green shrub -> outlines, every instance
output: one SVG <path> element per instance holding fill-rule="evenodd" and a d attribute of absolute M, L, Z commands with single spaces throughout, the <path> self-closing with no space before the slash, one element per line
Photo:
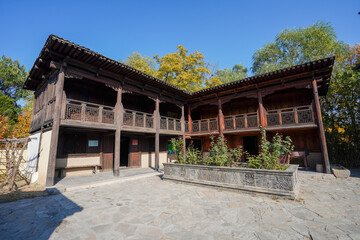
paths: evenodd
<path fill-rule="evenodd" d="M 209 156 L 206 158 L 205 163 L 206 165 L 225 166 L 230 166 L 234 164 L 234 161 L 227 145 L 227 140 L 222 136 L 216 138 L 213 136 L 211 136 L 211 140 L 210 147 Z"/>
<path fill-rule="evenodd" d="M 276 133 L 271 142 L 266 139 L 266 130 L 262 127 L 260 127 L 261 133 L 261 139 L 260 152 L 257 156 L 253 156 L 246 152 L 245 154 L 247 159 L 249 162 L 249 166 L 253 168 L 261 168 L 273 170 L 284 170 L 288 167 L 280 163 L 280 156 L 288 156 L 292 152 L 294 148 L 291 138 L 287 136 L 284 140 L 282 136 Z"/>
<path fill-rule="evenodd" d="M 202 160 L 201 151 L 194 147 L 193 143 L 192 141 L 188 147 L 186 154 L 186 163 L 189 164 L 194 164 L 194 165 L 198 164 L 202 164 Z"/>

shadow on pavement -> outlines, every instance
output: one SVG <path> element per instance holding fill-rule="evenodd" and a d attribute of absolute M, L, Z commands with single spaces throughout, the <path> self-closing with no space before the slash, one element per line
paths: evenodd
<path fill-rule="evenodd" d="M 69 216 L 81 211 L 83 208 L 70 200 L 62 194 L 58 194 L 45 197 L 39 197 L 28 199 L 24 199 L 12 202 L 4 203 L 0 204 L 0 239 L 38 239 L 36 240 L 45 239 L 49 239 L 51 235 L 64 219 Z"/>
<path fill-rule="evenodd" d="M 349 169 L 351 173 L 350 175 L 351 177 L 355 177 L 360 178 L 360 168 L 352 168 L 354 169 Z"/>

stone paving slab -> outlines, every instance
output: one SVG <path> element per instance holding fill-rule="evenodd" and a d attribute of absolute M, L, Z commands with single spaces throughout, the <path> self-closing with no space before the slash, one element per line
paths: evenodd
<path fill-rule="evenodd" d="M 47 188 L 48 192 L 53 193 L 58 193 L 58 192 L 62 193 L 66 191 L 74 191 L 107 185 L 112 184 L 116 184 L 125 182 L 144 178 L 152 176 L 159 176 L 163 172 L 154 170 L 150 168 L 127 168 L 120 170 L 120 176 L 114 177 L 112 172 L 104 172 L 96 174 L 86 175 L 82 176 L 66 177 L 57 181 L 55 185 Z"/>
<path fill-rule="evenodd" d="M 67 192 L 54 196 L 23 200 L 15 202 L 0 204 L 0 239 L 162 239 L 346 239 L 360 239 L 360 177 L 351 177 L 347 179 L 314 179 L 308 174 L 299 173 L 300 184 L 300 192 L 298 201 L 274 199 L 263 197 L 254 197 L 246 194 L 223 191 L 189 185 L 179 184 L 162 180 L 156 176 L 123 183 L 103 186 L 86 190 Z"/>

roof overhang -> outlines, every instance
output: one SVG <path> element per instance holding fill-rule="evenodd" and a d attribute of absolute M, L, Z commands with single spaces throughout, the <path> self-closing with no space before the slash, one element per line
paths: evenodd
<path fill-rule="evenodd" d="M 123 79 L 124 76 L 140 82 L 144 84 L 144 86 L 149 85 L 189 99 L 193 99 L 208 95 L 216 94 L 233 89 L 241 88 L 251 85 L 258 85 L 276 79 L 300 76 L 306 73 L 311 75 L 314 78 L 319 78 L 323 79 L 319 83 L 319 91 L 321 95 L 326 94 L 331 75 L 335 57 L 330 57 L 282 69 L 261 75 L 257 75 L 229 83 L 191 93 L 178 87 L 144 73 L 131 67 L 102 55 L 89 49 L 66 40 L 54 35 L 50 35 L 35 62 L 23 87 L 29 90 L 36 90 L 39 85 L 62 64 L 67 61 L 71 60 L 79 62 L 101 71 L 105 71 L 111 73 L 119 79 Z"/>

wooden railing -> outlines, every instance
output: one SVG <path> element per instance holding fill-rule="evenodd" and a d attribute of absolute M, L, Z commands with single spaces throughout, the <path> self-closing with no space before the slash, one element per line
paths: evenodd
<path fill-rule="evenodd" d="M 179 119 L 168 117 L 161 116 L 160 121 L 160 129 L 164 130 L 181 131 L 181 120 Z"/>
<path fill-rule="evenodd" d="M 248 113 L 246 114 L 242 114 L 229 116 L 225 116 L 224 119 L 224 130 L 235 130 L 239 129 L 256 128 L 259 126 L 258 121 L 258 114 L 256 113 Z"/>
<path fill-rule="evenodd" d="M 196 120 L 192 122 L 192 132 L 194 133 L 209 132 L 213 132 L 218 131 L 218 123 L 217 118 L 214 118 L 210 119 Z"/>
<path fill-rule="evenodd" d="M 125 109 L 123 115 L 123 125 L 136 127 L 147 128 L 154 128 L 154 119 L 153 114 L 143 112 L 132 110 Z"/>
<path fill-rule="evenodd" d="M 77 100 L 67 99 L 66 98 L 64 119 L 73 120 L 83 121 L 88 122 L 94 122 L 110 124 L 115 124 L 115 115 L 114 108 L 112 107 L 81 101 Z"/>
<path fill-rule="evenodd" d="M 269 110 L 267 113 L 267 125 L 270 126 L 296 125 L 303 124 L 314 123 L 314 117 L 311 105 L 307 105 L 309 106 L 303 106 L 290 108 L 273 110 Z"/>

